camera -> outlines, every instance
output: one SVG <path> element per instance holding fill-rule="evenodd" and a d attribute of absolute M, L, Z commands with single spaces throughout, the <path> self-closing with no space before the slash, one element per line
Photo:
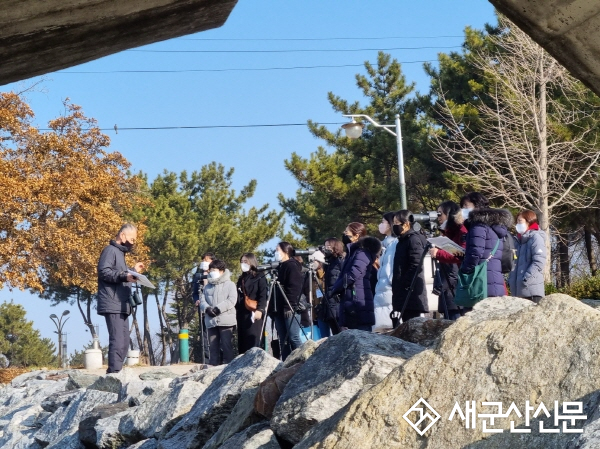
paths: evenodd
<path fill-rule="evenodd" d="M 425 227 L 428 232 L 434 232 L 438 227 L 437 216 L 437 211 L 429 211 L 424 214 L 413 214 L 409 216 L 409 220 L 413 225 L 413 229 L 416 231 L 420 231 L 422 227 Z"/>
<path fill-rule="evenodd" d="M 311 255 L 316 251 L 319 249 L 316 247 L 311 247 L 305 250 L 295 250 L 295 255 L 298 256 L 309 256 Z"/>
<path fill-rule="evenodd" d="M 207 274 L 195 274 L 194 277 L 194 281 L 196 282 L 200 282 L 204 280 L 209 278 L 209 275 Z"/>
<path fill-rule="evenodd" d="M 259 272 L 267 270 L 276 269 L 280 264 L 280 262 L 270 262 L 270 263 L 262 265 L 260 265 L 255 269 Z"/>

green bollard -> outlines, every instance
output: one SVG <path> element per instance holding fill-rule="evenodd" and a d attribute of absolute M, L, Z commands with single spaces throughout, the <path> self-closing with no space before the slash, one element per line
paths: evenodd
<path fill-rule="evenodd" d="M 187 329 L 181 329 L 179 335 L 180 357 L 180 362 L 189 362 L 189 339 L 188 341 L 189 335 Z"/>

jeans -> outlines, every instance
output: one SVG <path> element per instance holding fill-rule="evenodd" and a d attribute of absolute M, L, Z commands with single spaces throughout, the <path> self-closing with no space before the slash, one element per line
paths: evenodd
<path fill-rule="evenodd" d="M 207 329 L 210 351 L 209 364 L 215 366 L 220 364 L 220 356 L 222 350 L 223 356 L 222 364 L 228 364 L 233 358 L 233 326 L 219 326 Z"/>
<path fill-rule="evenodd" d="M 118 373 L 122 368 L 124 359 L 126 358 L 130 343 L 128 315 L 123 313 L 117 313 L 113 314 L 104 314 L 109 335 L 108 366 L 107 373 Z"/>
<path fill-rule="evenodd" d="M 444 317 L 446 320 L 450 320 L 454 321 L 461 317 L 461 314 L 459 310 L 451 310 L 453 311 L 448 311 L 448 317 L 444 312 Z"/>
<path fill-rule="evenodd" d="M 279 337 L 282 359 L 284 362 L 291 352 L 302 345 L 302 342 L 300 338 L 300 323 L 301 317 L 299 313 L 286 318 L 281 312 L 275 315 L 274 320 L 275 326 Z M 289 337 L 288 334 L 288 327 L 289 329 Z"/>

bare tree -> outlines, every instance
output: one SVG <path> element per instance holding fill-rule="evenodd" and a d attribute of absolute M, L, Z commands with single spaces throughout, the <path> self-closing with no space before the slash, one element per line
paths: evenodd
<path fill-rule="evenodd" d="M 435 132 L 436 157 L 452 172 L 477 187 L 492 199 L 499 199 L 509 207 L 534 210 L 538 215 L 541 229 L 546 232 L 547 255 L 550 259 L 550 226 L 552 221 L 573 210 L 587 207 L 594 199 L 589 188 L 596 182 L 594 167 L 600 157 L 600 150 L 596 146 L 595 127 L 591 119 L 595 108 L 589 103 L 590 91 L 574 78 L 553 58 L 506 18 L 500 17 L 499 22 L 504 31 L 499 36 L 489 36 L 497 50 L 473 55 L 472 62 L 483 75 L 489 86 L 487 99 L 476 106 L 479 120 L 477 131 L 470 126 L 471 121 L 460 115 L 460 108 L 445 98 L 443 91 L 439 91 L 439 111 L 444 132 Z M 548 260 L 545 278 L 550 280 L 550 260 Z"/>

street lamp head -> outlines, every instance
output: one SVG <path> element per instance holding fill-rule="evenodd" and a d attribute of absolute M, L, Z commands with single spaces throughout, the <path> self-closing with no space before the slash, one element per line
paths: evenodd
<path fill-rule="evenodd" d="M 58 319 L 58 318 L 55 314 L 51 314 L 49 317 L 52 319 Z"/>
<path fill-rule="evenodd" d="M 361 137 L 364 126 L 365 125 L 361 123 L 357 123 L 353 118 L 352 122 L 342 125 L 347 137 L 351 139 L 356 139 L 360 137 Z"/>
<path fill-rule="evenodd" d="M 70 312 L 69 310 L 65 310 L 62 314 L 62 316 L 68 315 Z"/>

